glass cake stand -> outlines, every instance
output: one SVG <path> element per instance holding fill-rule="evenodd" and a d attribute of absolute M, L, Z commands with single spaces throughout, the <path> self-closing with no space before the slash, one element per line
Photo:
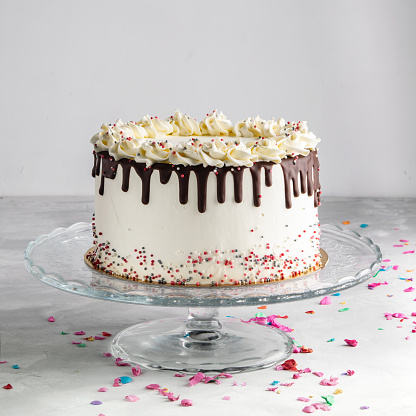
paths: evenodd
<path fill-rule="evenodd" d="M 224 322 L 219 320 L 219 307 L 262 305 L 297 300 L 330 294 L 356 285 L 373 276 L 377 271 L 382 258 L 380 249 L 368 238 L 333 225 L 321 225 L 321 248 L 328 254 L 328 262 L 323 269 L 305 276 L 274 283 L 242 286 L 190 287 L 141 283 L 108 276 L 92 269 L 84 261 L 84 254 L 92 245 L 92 232 L 90 223 L 77 223 L 68 228 L 59 228 L 30 242 L 25 252 L 25 266 L 32 275 L 48 285 L 72 293 L 99 299 L 144 305 L 188 307 L 188 319 L 173 318 L 143 322 L 125 329 L 116 335 L 112 343 L 112 354 L 126 361 L 147 368 L 191 372 L 236 372 L 253 370 L 267 367 L 287 359 L 292 354 L 293 340 L 288 334 L 268 324 L 246 323 L 238 319 L 228 317 Z"/>

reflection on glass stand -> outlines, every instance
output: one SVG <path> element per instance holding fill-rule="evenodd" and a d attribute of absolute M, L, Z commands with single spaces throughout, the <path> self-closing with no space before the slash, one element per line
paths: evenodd
<path fill-rule="evenodd" d="M 328 263 L 324 269 L 306 276 L 276 283 L 233 287 L 190 287 L 147 284 L 109 277 L 89 268 L 84 262 L 84 254 L 92 245 L 91 224 L 78 223 L 66 229 L 56 229 L 49 234 L 40 236 L 29 244 L 25 252 L 26 267 L 33 276 L 52 286 L 71 293 L 107 300 L 147 305 L 188 307 L 188 320 L 175 318 L 143 322 L 125 329 L 115 336 L 112 345 L 112 351 L 115 356 L 147 368 L 192 372 L 200 371 L 231 372 L 245 371 L 264 368 L 283 361 L 290 356 L 292 349 L 292 338 L 285 333 L 271 326 L 243 322 L 239 319 L 228 317 L 220 322 L 218 308 L 228 306 L 263 305 L 320 296 L 349 288 L 373 276 L 378 269 L 381 261 L 381 250 L 369 239 L 351 231 L 346 231 L 332 225 L 322 225 L 321 246 L 328 255 Z"/>

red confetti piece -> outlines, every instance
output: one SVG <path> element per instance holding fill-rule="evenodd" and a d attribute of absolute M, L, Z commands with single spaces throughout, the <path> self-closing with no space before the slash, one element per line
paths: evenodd
<path fill-rule="evenodd" d="M 296 371 L 298 371 L 296 367 L 297 365 L 296 361 L 294 359 L 291 359 L 287 360 L 281 365 L 283 370 Z"/>
<path fill-rule="evenodd" d="M 3 386 L 3 389 L 13 389 L 12 385 L 10 384 L 6 384 L 8 385 Z"/>
<path fill-rule="evenodd" d="M 307 314 L 312 314 L 316 313 L 312 310 L 304 312 Z"/>
<path fill-rule="evenodd" d="M 109 337 L 113 335 L 107 332 L 102 332 L 102 335 L 106 337 Z"/>
<path fill-rule="evenodd" d="M 0 365 L 1 364 L 7 363 L 7 361 L 0 361 Z"/>
<path fill-rule="evenodd" d="M 47 319 L 48 321 L 49 322 L 55 322 L 55 320 L 53 316 L 51 316 Z"/>
<path fill-rule="evenodd" d="M 356 347 L 358 344 L 357 340 L 353 339 L 352 340 L 348 339 L 344 339 L 344 340 L 349 346 Z"/>
<path fill-rule="evenodd" d="M 187 375 L 184 373 L 177 373 L 173 376 L 178 377 L 184 377 Z"/>

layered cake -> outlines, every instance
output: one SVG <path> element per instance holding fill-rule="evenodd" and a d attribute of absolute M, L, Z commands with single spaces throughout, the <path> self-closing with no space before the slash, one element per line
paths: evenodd
<path fill-rule="evenodd" d="M 320 203 L 319 164 L 316 145 L 321 141 L 308 128 L 306 122 L 287 122 L 282 119 L 263 120 L 259 117 L 250 117 L 234 124 L 221 113 L 214 110 L 200 122 L 176 110 L 174 115 L 166 119 L 146 116 L 139 122 L 124 122 L 119 120 L 114 124 L 104 124 L 91 141 L 94 147 L 95 211 L 93 222 L 94 246 L 87 255 L 87 259 L 94 268 L 111 275 L 143 282 L 176 285 L 240 285 L 273 282 L 304 275 L 321 267 L 321 257 L 319 248 L 320 234 L 317 208 Z"/>

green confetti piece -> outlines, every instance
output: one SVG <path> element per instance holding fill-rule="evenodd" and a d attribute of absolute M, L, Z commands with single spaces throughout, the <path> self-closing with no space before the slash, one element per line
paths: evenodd
<path fill-rule="evenodd" d="M 338 312 L 342 312 L 347 311 L 351 308 L 343 308 L 338 311 Z"/>
<path fill-rule="evenodd" d="M 326 396 L 321 396 L 326 402 L 329 406 L 332 406 L 334 402 L 334 396 L 330 395 Z"/>
<path fill-rule="evenodd" d="M 255 317 L 266 317 L 266 315 L 265 314 L 261 312 L 257 312 L 255 315 Z"/>
<path fill-rule="evenodd" d="M 62 335 L 67 335 L 70 333 L 62 331 L 61 334 Z"/>
<path fill-rule="evenodd" d="M 335 338 L 332 338 L 327 341 L 327 342 L 331 342 L 335 341 Z"/>
<path fill-rule="evenodd" d="M 298 347 L 302 347 L 302 344 L 301 344 L 294 339 L 293 338 L 293 343 Z"/>
<path fill-rule="evenodd" d="M 378 330 L 384 330 L 384 328 L 378 328 Z"/>
<path fill-rule="evenodd" d="M 85 343 L 82 343 L 78 344 L 78 347 L 86 347 L 86 344 Z"/>
<path fill-rule="evenodd" d="M 376 277 L 382 269 L 379 269 L 373 277 Z"/>

